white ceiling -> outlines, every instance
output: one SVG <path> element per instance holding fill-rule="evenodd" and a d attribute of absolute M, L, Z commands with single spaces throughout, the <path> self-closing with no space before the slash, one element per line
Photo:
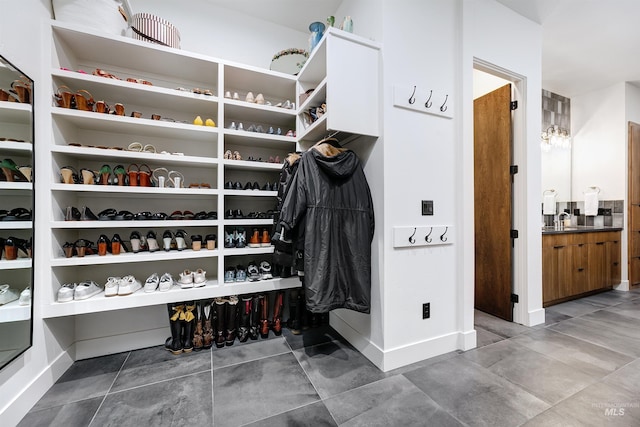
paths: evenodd
<path fill-rule="evenodd" d="M 543 35 L 542 70 L 543 88 L 567 97 L 583 93 L 624 81 L 640 85 L 640 26 L 638 22 L 640 15 L 640 0 L 496 0 L 528 18 L 542 25 Z"/>

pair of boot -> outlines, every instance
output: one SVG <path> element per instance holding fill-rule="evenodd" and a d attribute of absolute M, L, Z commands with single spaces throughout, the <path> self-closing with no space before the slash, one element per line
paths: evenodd
<path fill-rule="evenodd" d="M 263 338 L 267 338 L 271 329 L 277 337 L 282 334 L 282 313 L 284 296 L 284 292 L 280 291 L 275 293 L 275 298 L 273 308 L 273 317 L 271 323 L 269 320 L 269 295 L 265 294 L 255 295 L 247 295 L 242 297 L 239 310 L 239 317 L 238 338 L 240 342 L 246 342 L 248 339 L 257 340 L 259 336 Z"/>
<path fill-rule="evenodd" d="M 232 346 L 236 338 L 237 330 L 237 320 L 238 296 L 231 296 L 229 297 L 223 297 L 215 298 L 213 303 L 215 323 L 215 336 L 214 341 L 217 348 L 223 348 L 225 345 Z"/>
<path fill-rule="evenodd" d="M 168 312 L 170 323 L 171 337 L 167 338 L 165 345 L 166 349 L 176 355 L 183 352 L 188 353 L 194 349 L 193 342 L 193 334 L 195 323 L 195 316 L 194 312 L 196 308 L 196 303 L 193 301 L 190 302 L 172 303 L 167 304 Z"/>
<path fill-rule="evenodd" d="M 195 328 L 193 334 L 193 348 L 195 351 L 199 351 L 203 349 L 208 349 L 212 347 L 215 333 L 214 334 L 213 326 L 215 323 L 214 311 L 210 301 L 196 301 L 195 316 Z"/>

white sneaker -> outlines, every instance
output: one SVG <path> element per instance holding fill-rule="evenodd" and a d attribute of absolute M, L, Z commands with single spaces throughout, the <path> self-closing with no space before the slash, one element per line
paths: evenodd
<path fill-rule="evenodd" d="M 105 296 L 109 297 L 118 295 L 118 291 L 120 279 L 119 277 L 109 277 L 105 285 Z"/>
<path fill-rule="evenodd" d="M 266 261 L 262 261 L 260 264 L 260 269 L 261 279 L 264 280 L 272 279 L 273 277 L 271 270 L 271 265 Z"/>
<path fill-rule="evenodd" d="M 151 276 L 146 279 L 144 287 L 144 292 L 153 292 L 158 288 L 159 282 L 159 277 L 157 273 L 153 273 Z"/>
<path fill-rule="evenodd" d="M 195 272 L 193 272 L 193 279 L 194 287 L 200 287 L 205 286 L 206 282 L 206 271 L 202 270 L 203 269 L 199 269 Z"/>
<path fill-rule="evenodd" d="M 68 302 L 73 300 L 75 288 L 78 285 L 75 283 L 65 283 L 59 288 L 57 295 L 57 302 Z"/>
<path fill-rule="evenodd" d="M 75 287 L 74 296 L 74 300 L 82 300 L 87 299 L 101 292 L 103 288 L 100 288 L 96 282 L 92 281 L 84 281 L 80 283 Z"/>
<path fill-rule="evenodd" d="M 0 305 L 3 305 L 9 303 L 18 299 L 19 297 L 18 292 L 15 290 L 10 288 L 10 285 L 6 284 L 4 284 L 0 286 Z"/>
<path fill-rule="evenodd" d="M 180 278 L 178 282 L 181 288 L 183 289 L 188 288 L 192 288 L 193 286 L 193 273 L 189 270 L 184 270 L 184 271 L 180 273 Z"/>
<path fill-rule="evenodd" d="M 29 305 L 31 302 L 31 290 L 29 285 L 28 287 L 23 290 L 20 295 L 19 300 L 19 305 Z"/>
<path fill-rule="evenodd" d="M 128 275 L 122 278 L 119 283 L 118 292 L 119 296 L 129 295 L 137 291 L 142 288 L 140 281 L 136 280 L 134 276 Z"/>
<path fill-rule="evenodd" d="M 172 288 L 174 280 L 170 273 L 165 273 L 161 276 L 159 284 L 159 289 L 157 289 L 161 292 L 165 292 L 168 291 Z"/>

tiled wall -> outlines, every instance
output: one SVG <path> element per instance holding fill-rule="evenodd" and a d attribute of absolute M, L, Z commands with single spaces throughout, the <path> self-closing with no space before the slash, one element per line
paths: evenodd
<path fill-rule="evenodd" d="M 571 115 L 570 98 L 564 97 L 546 90 L 542 90 L 542 131 L 546 130 L 550 125 L 556 125 L 563 129 L 570 130 L 571 124 Z"/>
<path fill-rule="evenodd" d="M 606 226 L 624 228 L 624 200 L 599 200 L 598 216 L 584 216 L 584 201 L 572 202 L 557 202 L 557 213 L 568 211 L 571 215 L 571 226 L 590 226 L 601 227 Z M 553 226 L 554 215 L 542 215 L 542 220 L 546 226 Z"/>

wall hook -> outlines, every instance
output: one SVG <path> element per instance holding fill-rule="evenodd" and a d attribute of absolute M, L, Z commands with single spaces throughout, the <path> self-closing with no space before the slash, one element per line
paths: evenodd
<path fill-rule="evenodd" d="M 448 93 L 445 98 L 444 103 L 440 106 L 440 110 L 441 112 L 445 112 L 446 111 L 448 107 L 446 105 L 448 98 Z"/>
<path fill-rule="evenodd" d="M 408 239 L 411 244 L 415 244 L 416 240 L 415 237 L 414 237 L 417 231 L 417 227 L 414 227 L 414 231 L 412 235 Z"/>
<path fill-rule="evenodd" d="M 414 84 L 413 92 L 408 101 L 410 105 L 411 104 L 414 104 L 416 99 L 415 100 L 416 87 Z"/>
<path fill-rule="evenodd" d="M 446 242 L 447 241 L 447 237 L 444 235 L 446 235 L 448 230 L 448 225 L 445 229 L 444 233 L 440 236 L 440 240 L 443 242 Z"/>
<path fill-rule="evenodd" d="M 432 238 L 430 237 L 433 231 L 433 227 L 432 226 L 428 234 L 426 235 L 425 240 L 427 243 L 431 243 L 432 242 Z"/>
<path fill-rule="evenodd" d="M 432 105 L 431 99 L 433 94 L 433 90 L 430 90 L 430 94 L 426 102 L 425 101 L 425 106 L 426 108 L 430 108 Z"/>

